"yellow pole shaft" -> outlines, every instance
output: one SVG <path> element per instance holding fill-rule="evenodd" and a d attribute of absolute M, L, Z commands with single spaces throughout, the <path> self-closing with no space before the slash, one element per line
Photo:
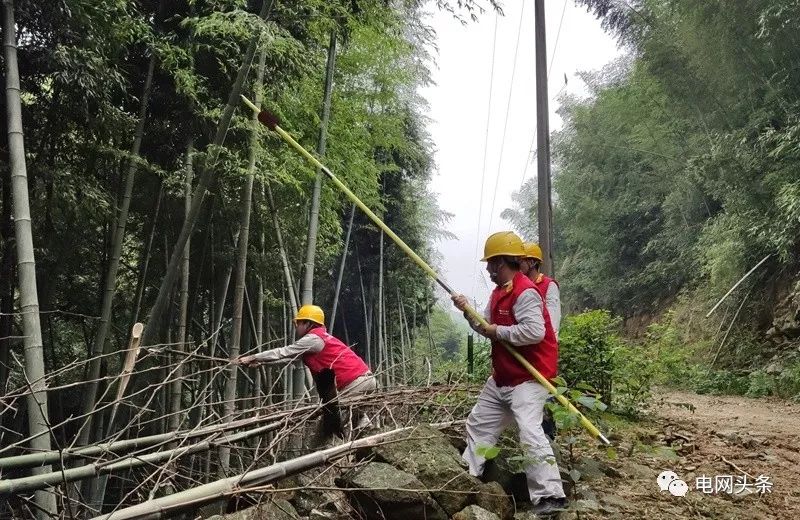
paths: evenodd
<path fill-rule="evenodd" d="M 458 294 L 451 289 L 431 266 L 420 257 L 342 182 L 312 154 L 301 145 L 289 134 L 278 125 L 275 125 L 274 131 L 288 144 L 301 154 L 312 164 L 319 169 L 357 206 L 387 235 L 424 271 L 447 291 L 452 296 Z M 557 389 L 513 347 L 504 342 L 500 342 L 534 378 L 543 386 L 566 408 L 571 412 L 578 415 L 581 423 L 594 437 L 609 445 L 611 444 L 592 422 L 583 414 L 563 395 L 558 393 Z M 485 327 L 490 324 L 474 308 L 468 305 L 464 311 L 468 316 Z M 257 112 L 261 110 L 243 95 L 242 100 L 253 110 Z"/>

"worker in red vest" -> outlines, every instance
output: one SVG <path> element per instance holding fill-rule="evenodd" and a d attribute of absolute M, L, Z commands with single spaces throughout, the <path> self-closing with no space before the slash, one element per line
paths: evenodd
<path fill-rule="evenodd" d="M 558 282 L 540 272 L 541 265 L 543 261 L 543 254 L 539 245 L 532 242 L 524 242 L 525 256 L 520 262 L 520 270 L 532 281 L 543 298 L 557 339 L 559 334 L 561 315 L 560 288 Z M 557 428 L 550 409 L 546 405 L 542 426 L 545 433 L 551 440 L 555 439 Z M 555 403 L 555 398 L 549 397 L 547 403 Z"/>
<path fill-rule="evenodd" d="M 558 282 L 540 272 L 543 256 L 542 250 L 538 244 L 530 242 L 524 243 L 525 256 L 520 262 L 521 272 L 531 280 L 545 300 L 545 306 L 549 312 L 552 325 L 557 339 L 560 327 L 561 315 L 560 288 Z"/>
<path fill-rule="evenodd" d="M 376 389 L 376 381 L 368 366 L 354 351 L 341 341 L 328 333 L 324 325 L 324 311 L 316 305 L 303 305 L 298 311 L 294 320 L 297 340 L 290 345 L 240 357 L 237 363 L 250 366 L 300 357 L 314 377 L 326 369 L 331 369 L 335 377 L 336 388 L 340 394 L 349 393 L 365 393 Z"/>
<path fill-rule="evenodd" d="M 297 340 L 288 346 L 268 350 L 252 355 L 241 356 L 236 363 L 248 366 L 254 366 L 259 364 L 300 358 L 309 369 L 316 383 L 318 392 L 323 402 L 334 401 L 338 395 L 349 395 L 369 393 L 377 389 L 376 379 L 365 362 L 350 348 L 340 340 L 328 333 L 324 325 L 324 311 L 316 305 L 303 305 L 298 311 L 294 319 Z M 333 427 L 337 434 L 341 434 L 341 428 L 337 425 Z M 362 417 L 360 426 L 364 425 L 364 417 Z"/>
<path fill-rule="evenodd" d="M 522 240 L 514 232 L 506 231 L 489 236 L 485 244 L 483 260 L 492 281 L 496 284 L 484 314 L 489 326 L 472 325 L 475 330 L 491 340 L 492 373 L 483 388 L 466 422 L 467 446 L 463 454 L 472 475 L 481 476 L 486 461 L 481 449 L 495 445 L 506 426 L 513 420 L 518 424 L 521 444 L 527 447 L 530 462 L 525 468 L 530 499 L 535 513 L 546 514 L 563 510 L 566 502 L 558 467 L 555 462 L 552 448 L 542 429 L 544 405 L 549 393 L 507 350 L 501 342 L 510 344 L 547 379 L 556 377 L 558 352 L 554 330 L 542 297 L 531 280 L 520 272 L 520 260 L 525 254 Z M 468 303 L 464 295 L 453 296 L 453 303 L 463 312 Z"/>

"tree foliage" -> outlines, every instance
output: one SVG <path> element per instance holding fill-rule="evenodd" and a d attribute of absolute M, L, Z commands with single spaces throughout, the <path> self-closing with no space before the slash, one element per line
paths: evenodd
<path fill-rule="evenodd" d="M 581 74 L 591 92 L 587 99 L 566 96 L 561 99 L 564 128 L 553 136 L 556 244 L 557 264 L 565 301 L 571 308 L 604 307 L 626 317 L 663 311 L 682 292 L 689 292 L 710 305 L 766 254 L 774 256 L 750 283 L 764 288 L 747 313 L 762 328 L 786 276 L 796 271 L 798 238 L 798 110 L 797 34 L 788 29 L 800 21 L 800 4 L 793 0 L 696 3 L 683 0 L 612 2 L 587 0 L 582 2 L 628 47 L 628 55 L 600 71 Z M 531 213 L 535 200 L 521 192 L 524 202 L 511 210 L 517 214 Z M 729 303 L 737 306 L 741 295 Z"/>

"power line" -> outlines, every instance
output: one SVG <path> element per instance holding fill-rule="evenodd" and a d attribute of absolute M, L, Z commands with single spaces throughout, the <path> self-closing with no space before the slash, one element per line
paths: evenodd
<path fill-rule="evenodd" d="M 491 117 L 492 96 L 493 92 L 493 82 L 495 63 L 496 50 L 497 30 L 499 14 L 495 11 L 495 19 L 492 50 L 492 57 L 490 75 L 490 80 L 485 131 L 485 135 L 483 155 L 483 163 L 481 181 L 479 196 L 478 223 L 476 228 L 475 251 L 474 257 L 478 259 L 478 255 L 480 240 L 480 230 L 482 215 L 483 193 L 483 187 L 485 182 L 486 164 L 489 133 L 489 128 Z M 477 275 L 477 262 L 473 270 L 473 281 L 472 294 L 475 294 Z M 485 279 L 481 278 L 485 284 Z"/>
<path fill-rule="evenodd" d="M 495 204 L 502 164 L 508 122 L 513 91 L 518 54 L 521 32 L 524 16 L 525 2 L 522 2 L 518 27 L 514 56 L 509 87 L 509 92 L 507 101 L 501 145 L 497 168 L 495 183 L 489 219 L 489 228 L 491 229 Z"/>

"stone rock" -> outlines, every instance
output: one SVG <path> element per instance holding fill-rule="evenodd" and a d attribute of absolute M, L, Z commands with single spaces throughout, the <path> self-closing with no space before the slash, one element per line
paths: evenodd
<path fill-rule="evenodd" d="M 781 373 L 785 369 L 782 363 L 778 358 L 767 365 L 764 370 L 765 373 L 771 375 L 776 375 Z"/>
<path fill-rule="evenodd" d="M 292 505 L 287 500 L 281 499 L 277 499 L 257 506 L 232 513 L 223 515 L 216 515 L 208 518 L 208 520 L 298 520 L 300 517 Z"/>
<path fill-rule="evenodd" d="M 592 458 L 582 457 L 575 463 L 575 469 L 580 472 L 580 480 L 592 480 L 603 477 L 605 475 L 605 471 L 608 466 L 604 463 Z"/>
<path fill-rule="evenodd" d="M 735 493 L 728 495 L 732 498 L 734 502 L 737 502 L 750 497 L 756 494 L 757 492 L 750 488 L 744 488 L 739 493 Z"/>
<path fill-rule="evenodd" d="M 347 494 L 354 506 L 359 509 L 365 518 L 382 518 L 386 520 L 407 520 L 421 518 L 429 520 L 446 520 L 448 515 L 431 496 L 425 489 L 425 485 L 413 475 L 382 462 L 371 462 L 336 480 L 339 487 L 356 488 L 358 491 L 348 490 Z"/>
<path fill-rule="evenodd" d="M 352 516 L 344 513 L 328 511 L 325 510 L 313 509 L 308 516 L 308 520 L 351 520 Z"/>
<path fill-rule="evenodd" d="M 627 510 L 631 511 L 636 510 L 636 506 L 631 502 L 621 497 L 614 495 L 606 494 L 602 496 L 602 509 L 607 512 L 613 512 L 608 509 L 613 508 L 619 510 Z"/>
<path fill-rule="evenodd" d="M 773 322 L 772 327 L 768 331 L 770 339 L 778 343 L 785 341 L 791 341 L 800 336 L 800 280 L 798 280 L 789 292 L 773 309 Z"/>
<path fill-rule="evenodd" d="M 483 508 L 477 505 L 471 505 L 458 512 L 452 516 L 452 520 L 501 520 L 498 515 Z"/>
<path fill-rule="evenodd" d="M 618 479 L 624 478 L 624 475 L 616 468 L 610 465 L 608 465 L 603 468 L 603 473 L 604 471 L 605 475 L 611 478 L 620 478 Z"/>
<path fill-rule="evenodd" d="M 588 499 L 582 499 L 574 502 L 574 508 L 575 510 L 584 512 L 599 511 L 601 508 L 597 501 Z"/>
<path fill-rule="evenodd" d="M 496 482 L 482 483 L 478 488 L 478 493 L 476 497 L 476 505 L 482 508 L 495 513 L 502 520 L 508 520 L 513 518 L 514 506 L 510 498 L 500 484 Z"/>
<path fill-rule="evenodd" d="M 435 429 L 425 425 L 421 425 L 402 435 L 403 441 L 389 443 L 374 447 L 372 453 L 377 461 L 384 462 L 413 475 L 421 481 L 427 489 L 438 489 L 430 494 L 448 515 L 453 515 L 463 509 L 474 501 L 474 496 L 481 482 L 466 471 L 466 466 L 460 454 L 452 445 L 447 436 Z"/>
<path fill-rule="evenodd" d="M 305 487 L 311 485 L 332 485 L 332 481 L 327 480 L 319 481 L 320 475 L 312 473 L 313 476 L 302 474 L 294 477 L 294 482 L 299 489 L 294 490 L 293 494 L 290 500 L 300 516 L 309 516 L 313 510 L 336 510 L 335 503 L 343 504 L 347 502 L 344 492 L 332 490 L 305 489 Z"/>
<path fill-rule="evenodd" d="M 509 454 L 502 450 L 497 457 L 487 461 L 482 478 L 483 482 L 497 482 L 516 502 L 523 503 L 530 501 L 529 492 L 527 486 L 527 479 L 525 473 L 518 471 L 518 464 L 508 460 Z"/>
<path fill-rule="evenodd" d="M 635 479 L 641 479 L 646 480 L 653 479 L 654 481 L 658 474 L 657 472 L 648 466 L 632 461 L 627 463 L 623 467 L 623 472 L 628 478 Z"/>

